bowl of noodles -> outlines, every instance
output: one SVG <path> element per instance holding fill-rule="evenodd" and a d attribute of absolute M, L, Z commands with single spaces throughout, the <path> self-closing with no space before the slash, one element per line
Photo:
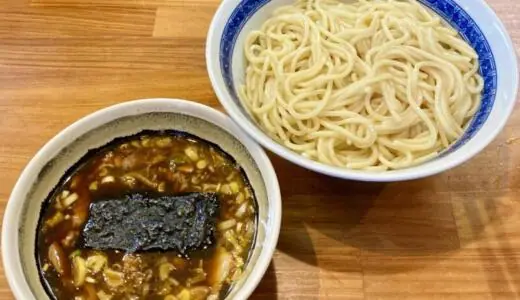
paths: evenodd
<path fill-rule="evenodd" d="M 218 98 L 231 117 L 260 144 L 282 157 L 305 168 L 339 178 L 366 181 L 401 181 L 430 176 L 452 168 L 468 160 L 487 146 L 503 128 L 514 107 L 518 83 L 517 59 L 512 42 L 503 25 L 491 8 L 482 0 L 259 0 L 224 0 L 213 19 L 207 39 L 206 59 L 209 75 Z"/>

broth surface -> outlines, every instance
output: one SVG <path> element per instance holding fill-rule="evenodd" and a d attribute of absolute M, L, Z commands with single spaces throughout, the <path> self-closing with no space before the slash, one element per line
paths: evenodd
<path fill-rule="evenodd" d="M 233 282 L 240 277 L 253 243 L 256 225 L 256 203 L 253 192 L 243 171 L 230 156 L 222 152 L 217 146 L 190 135 L 170 131 L 164 132 L 146 132 L 129 138 L 119 139 L 87 156 L 59 185 L 49 196 L 42 210 L 38 228 L 36 254 L 42 280 L 49 294 L 56 299 L 79 300 L 155 299 L 174 300 L 221 299 L 225 296 Z M 90 204 L 98 200 L 120 198 L 127 194 L 138 192 L 173 195 L 195 192 L 216 192 L 220 203 L 220 213 L 217 222 L 216 243 L 213 247 L 190 253 L 186 258 L 174 251 L 130 253 L 114 250 L 103 251 L 92 249 L 82 249 L 77 246 L 79 235 L 88 218 Z"/>

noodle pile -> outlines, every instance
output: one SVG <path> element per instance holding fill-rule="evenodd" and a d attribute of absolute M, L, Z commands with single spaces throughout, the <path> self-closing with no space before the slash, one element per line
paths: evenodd
<path fill-rule="evenodd" d="M 414 0 L 403 1 L 391 0 L 360 0 L 354 3 L 343 3 L 333 0 L 301 0 L 292 5 L 278 8 L 259 30 L 251 32 L 246 39 L 245 52 L 247 66 L 245 80 L 239 91 L 241 101 L 263 130 L 282 145 L 308 158 L 330 165 L 351 169 L 381 171 L 409 167 L 433 158 L 461 137 L 467 125 L 479 108 L 483 81 L 478 72 L 478 57 L 475 51 L 452 29 Z"/>

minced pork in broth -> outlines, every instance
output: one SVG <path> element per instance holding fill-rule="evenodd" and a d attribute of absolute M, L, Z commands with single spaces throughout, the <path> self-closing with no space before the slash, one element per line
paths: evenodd
<path fill-rule="evenodd" d="M 192 136 L 177 132 L 146 132 L 135 136 L 117 140 L 101 149 L 88 154 L 50 196 L 42 210 L 37 237 L 36 253 L 42 279 L 49 294 L 57 299 L 91 300 L 142 299 L 180 300 L 223 299 L 232 283 L 240 277 L 254 239 L 256 224 L 256 204 L 253 192 L 242 169 L 227 155 L 216 146 Z M 217 221 L 216 244 L 203 250 L 192 252 L 186 257 L 174 251 L 130 253 L 114 250 L 101 251 L 92 249 L 81 249 L 77 244 L 81 231 L 87 221 L 91 202 L 101 199 L 116 198 L 132 192 L 150 192 L 172 195 L 194 192 L 215 192 L 220 202 L 220 213 Z"/>

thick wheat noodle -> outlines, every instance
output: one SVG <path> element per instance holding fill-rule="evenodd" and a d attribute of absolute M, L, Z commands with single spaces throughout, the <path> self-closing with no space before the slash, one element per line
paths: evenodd
<path fill-rule="evenodd" d="M 451 28 L 442 22 L 439 17 L 414 0 L 360 0 L 355 3 L 342 3 L 335 0 L 301 0 L 292 5 L 278 8 L 259 30 L 253 31 L 246 37 L 245 54 L 247 66 L 244 82 L 239 91 L 241 101 L 263 130 L 278 142 L 305 157 L 330 165 L 353 169 L 376 171 L 406 168 L 429 160 L 460 138 L 480 105 L 483 80 L 479 74 L 478 57 L 475 51 Z"/>

